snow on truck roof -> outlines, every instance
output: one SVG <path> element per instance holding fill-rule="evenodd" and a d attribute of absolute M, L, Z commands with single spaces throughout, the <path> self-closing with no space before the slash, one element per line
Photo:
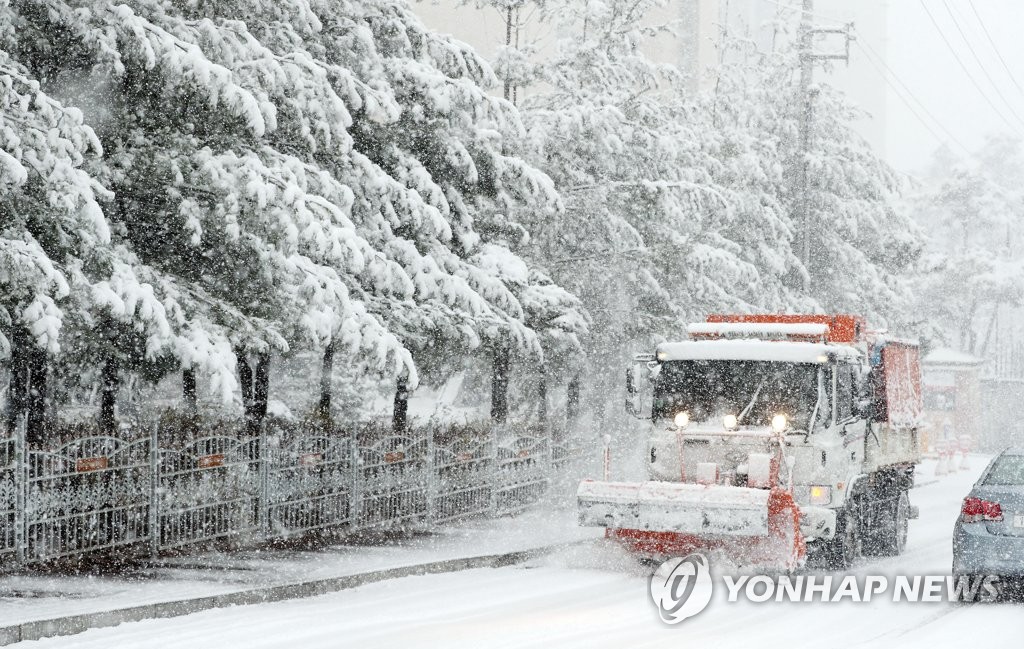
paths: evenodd
<path fill-rule="evenodd" d="M 821 323 L 775 323 L 753 322 L 707 322 L 703 323 L 694 323 L 687 325 L 687 332 L 693 336 L 719 335 L 724 336 L 740 334 L 744 334 L 761 338 L 769 336 L 792 336 L 824 338 L 829 332 L 828 325 Z"/>
<path fill-rule="evenodd" d="M 862 354 L 852 346 L 810 342 L 768 341 L 757 339 L 732 339 L 730 340 L 702 340 L 662 343 L 656 348 L 656 358 L 660 361 L 691 360 L 749 360 L 775 362 L 806 363 L 822 363 L 823 359 L 832 355 L 847 358 L 856 358 Z"/>

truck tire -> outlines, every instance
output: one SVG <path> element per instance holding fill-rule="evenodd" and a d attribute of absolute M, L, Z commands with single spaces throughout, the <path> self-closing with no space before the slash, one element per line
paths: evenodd
<path fill-rule="evenodd" d="M 905 549 L 908 536 L 910 513 L 909 497 L 906 491 L 901 491 L 890 508 L 890 515 L 888 523 L 872 534 L 872 546 L 873 554 L 880 556 L 899 556 Z"/>
<path fill-rule="evenodd" d="M 837 528 L 835 536 L 830 540 L 822 542 L 815 542 L 809 550 L 810 562 L 816 567 L 820 567 L 832 570 L 847 570 L 861 554 L 862 550 L 861 545 L 860 526 L 851 511 L 839 512 L 837 519 Z"/>

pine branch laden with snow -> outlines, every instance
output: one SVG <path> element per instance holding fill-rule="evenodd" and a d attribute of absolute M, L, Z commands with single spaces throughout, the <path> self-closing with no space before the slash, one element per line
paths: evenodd
<path fill-rule="evenodd" d="M 58 303 L 75 302 L 74 308 L 89 307 L 89 299 L 78 300 L 81 287 L 75 267 L 110 242 L 110 231 L 97 202 L 108 194 L 83 167 L 103 151 L 92 130 L 83 123 L 81 111 L 64 106 L 41 90 L 40 84 L 4 52 L 0 52 L 0 184 L 3 188 L 0 252 L 0 354 L 9 355 L 11 328 L 26 327 L 36 344 L 53 354 L 60 350 L 58 339 L 65 315 Z"/>

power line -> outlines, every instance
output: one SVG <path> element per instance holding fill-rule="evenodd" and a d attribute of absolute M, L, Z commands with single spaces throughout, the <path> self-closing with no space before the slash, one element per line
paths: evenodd
<path fill-rule="evenodd" d="M 935 116 L 902 79 L 886 62 L 884 57 L 872 47 L 862 31 L 853 27 L 858 36 L 855 43 L 860 47 L 868 62 L 887 85 L 891 87 L 896 94 L 916 118 L 933 136 L 939 143 L 949 140 L 968 155 L 972 155 L 970 150 Z M 800 13 L 801 7 L 774 0 L 761 0 L 762 2 Z M 849 22 L 815 12 L 810 12 L 811 16 L 842 25 L 850 24 Z M 925 116 L 944 133 L 945 137 L 938 134 L 925 118 Z"/>
<path fill-rule="evenodd" d="M 964 152 L 969 157 L 973 155 L 970 149 L 965 145 L 927 108 L 927 104 L 918 98 L 908 85 L 886 62 L 884 57 L 875 50 L 861 31 L 854 28 L 857 35 L 856 43 L 865 55 L 865 58 L 874 70 L 890 88 L 918 121 L 939 143 L 949 141 Z M 801 13 L 801 7 L 772 0 L 760 0 L 764 2 L 797 13 Z M 810 16 L 846 26 L 850 22 L 811 11 Z M 928 120 L 946 136 L 940 135 Z"/>
<path fill-rule="evenodd" d="M 1024 89 L 1018 81 L 1003 57 L 1000 51 L 986 26 L 984 21 L 975 6 L 973 0 L 969 0 L 968 2 L 989 43 L 1010 79 L 1021 93 L 1024 94 Z"/>
<path fill-rule="evenodd" d="M 986 67 L 974 48 L 953 12 L 947 0 L 942 1 L 953 22 L 975 60 L 978 64 L 986 78 L 995 90 L 997 95 L 1003 102 L 1009 110 L 1011 115 L 1024 125 L 1024 120 L 1017 114 L 1012 105 L 1006 98 L 988 71 Z"/>
<path fill-rule="evenodd" d="M 864 53 L 864 57 L 870 65 L 894 91 L 913 116 L 930 132 L 937 142 L 942 143 L 948 139 L 958 146 L 962 148 L 967 155 L 971 156 L 971 150 L 957 139 L 937 120 L 928 111 L 922 102 L 906 89 L 902 89 L 891 81 L 888 76 L 873 59 L 859 38 L 856 43 Z M 948 136 L 944 138 L 935 131 L 907 98 L 908 96 L 920 104 L 921 108 L 944 133 Z M 893 75 L 893 76 L 902 86 L 903 82 Z"/>
<path fill-rule="evenodd" d="M 1024 137 L 1021 133 L 1005 116 L 996 106 L 985 92 L 964 63 L 939 25 L 934 16 L 928 8 L 924 0 L 919 0 L 922 7 L 929 18 L 932 24 L 968 78 L 982 97 L 1005 124 L 1019 136 Z"/>
<path fill-rule="evenodd" d="M 891 67 L 886 63 L 884 58 L 873 48 L 863 34 L 858 31 L 858 37 L 855 42 L 865 54 L 865 58 L 884 80 L 895 92 L 912 113 L 939 142 L 943 142 L 944 138 L 938 135 L 921 115 L 907 97 L 914 101 L 924 114 L 944 133 L 948 139 L 970 156 L 972 152 L 928 109 L 926 104 L 917 97 L 909 87 Z M 890 75 L 896 83 L 889 80 Z"/>

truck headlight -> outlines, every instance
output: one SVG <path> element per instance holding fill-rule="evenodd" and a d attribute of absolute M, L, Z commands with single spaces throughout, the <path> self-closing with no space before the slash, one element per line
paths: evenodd
<path fill-rule="evenodd" d="M 737 416 L 733 414 L 723 416 L 723 424 L 726 430 L 736 430 L 738 427 L 738 420 Z"/>
<path fill-rule="evenodd" d="M 688 411 L 681 411 L 675 415 L 674 420 L 674 424 L 679 428 L 685 428 L 688 424 L 690 419 Z"/>
<path fill-rule="evenodd" d="M 785 414 L 780 413 L 774 416 L 771 421 L 771 428 L 776 433 L 782 433 L 788 428 L 788 419 Z"/>
<path fill-rule="evenodd" d="M 813 485 L 810 488 L 809 499 L 810 505 L 827 505 L 831 503 L 831 487 L 827 485 Z"/>

